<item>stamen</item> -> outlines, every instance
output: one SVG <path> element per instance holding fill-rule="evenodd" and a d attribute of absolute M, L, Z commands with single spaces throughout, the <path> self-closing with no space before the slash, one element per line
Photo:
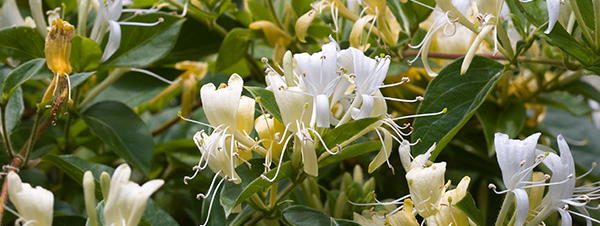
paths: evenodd
<path fill-rule="evenodd" d="M 135 68 L 131 68 L 130 71 L 133 71 L 142 73 L 148 75 L 157 79 L 163 82 L 168 84 L 172 84 L 174 82 L 167 79 L 166 79 L 159 75 L 150 71 L 143 69 Z"/>
<path fill-rule="evenodd" d="M 213 178 L 209 187 L 209 189 L 206 194 L 202 194 L 202 193 L 197 194 L 196 199 L 201 200 L 199 199 L 204 199 L 211 195 L 213 193 L 214 187 L 215 186 L 213 186 L 216 181 L 217 177 L 219 177 L 221 172 L 221 170 L 217 172 L 216 172 Z"/>
<path fill-rule="evenodd" d="M 588 175 L 596 168 L 597 164 L 596 162 L 593 162 L 591 168 L 583 174 L 577 177 L 577 179 L 581 179 Z"/>
<path fill-rule="evenodd" d="M 294 137 L 295 136 L 289 136 L 286 140 L 286 141 L 282 149 L 279 160 L 274 177 L 272 178 L 268 178 L 266 175 L 262 174 L 261 177 L 262 178 L 272 183 L 273 182 L 276 180 L 280 171 L 283 160 L 284 154 L 288 144 L 289 144 L 290 139 Z"/>
<path fill-rule="evenodd" d="M 311 128 L 308 128 L 306 129 L 312 132 L 313 132 L 320 142 L 327 152 L 332 155 L 335 155 L 339 153 L 339 150 L 337 150 L 334 152 L 333 152 L 328 148 L 326 143 L 324 141 L 320 135 L 315 129 Z"/>
<path fill-rule="evenodd" d="M 494 193 L 499 194 L 504 194 L 510 191 L 510 190 L 497 191 L 497 188 L 495 184 L 490 183 L 488 186 L 488 190 L 489 189 L 493 190 Z"/>
<path fill-rule="evenodd" d="M 385 141 L 379 130 L 380 129 L 375 129 L 376 134 L 377 134 L 381 144 L 382 144 L 382 148 L 384 151 L 386 156 L 388 156 L 387 149 L 385 143 Z M 389 158 L 386 157 L 386 163 L 389 169 L 391 169 L 393 176 L 395 173 L 394 169 L 393 167 L 389 161 Z"/>
<path fill-rule="evenodd" d="M 378 87 L 381 89 L 382 88 L 387 88 L 401 85 L 405 83 L 410 82 L 410 78 L 408 77 L 403 77 L 400 82 L 393 83 L 389 84 L 385 84 Z"/>
<path fill-rule="evenodd" d="M 405 196 L 389 202 L 382 202 L 376 199 L 375 198 L 375 203 L 356 203 L 351 201 L 347 201 L 351 204 L 357 206 L 369 206 L 388 205 L 394 205 L 403 204 L 403 200 L 411 197 L 409 196 L 411 195 L 405 195 Z"/>
<path fill-rule="evenodd" d="M 417 96 L 416 98 L 412 99 L 404 99 L 388 97 L 383 97 L 384 100 L 400 102 L 407 103 L 414 103 L 419 102 L 424 100 L 425 99 L 421 96 Z"/>
<path fill-rule="evenodd" d="M 588 220 L 592 221 L 596 223 L 600 223 L 600 221 L 591 217 L 592 216 L 588 216 L 574 211 L 568 210 L 566 210 L 570 213 L 583 218 L 587 220 Z"/>
<path fill-rule="evenodd" d="M 424 3 L 420 2 L 416 0 L 409 0 L 412 2 L 416 4 L 431 10 L 436 10 L 436 8 L 430 6 Z"/>
<path fill-rule="evenodd" d="M 206 226 L 209 221 L 211 215 L 212 207 L 214 202 L 215 196 L 216 198 L 216 193 L 213 193 L 210 201 L 208 210 L 207 215 L 207 217 L 205 221 L 201 226 Z M 226 175 L 225 177 L 223 177 L 217 185 L 215 189 L 217 191 L 223 182 L 227 177 Z"/>
<path fill-rule="evenodd" d="M 444 108 L 442 111 L 438 112 L 430 113 L 418 114 L 414 115 L 410 115 L 398 117 L 391 119 L 394 121 L 398 120 L 414 118 L 421 117 L 437 116 L 438 115 L 444 114 L 448 111 L 447 108 Z"/>
<path fill-rule="evenodd" d="M 149 23 L 137 22 L 118 22 L 119 25 L 126 26 L 138 26 L 149 27 L 158 25 L 163 22 L 164 22 L 164 18 L 160 17 L 156 22 Z"/>
<path fill-rule="evenodd" d="M 185 121 L 190 122 L 196 124 L 203 125 L 201 126 L 206 126 L 210 128 L 216 129 L 219 127 L 215 127 L 209 124 L 195 120 L 186 118 L 187 117 L 182 116 L 181 112 L 178 112 L 177 116 L 181 119 Z"/>

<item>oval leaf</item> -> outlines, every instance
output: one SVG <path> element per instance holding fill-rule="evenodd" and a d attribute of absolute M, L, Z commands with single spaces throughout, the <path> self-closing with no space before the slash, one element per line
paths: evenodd
<path fill-rule="evenodd" d="M 220 47 L 216 65 L 216 70 L 221 71 L 228 68 L 242 60 L 246 54 L 248 49 L 249 43 L 253 38 L 253 32 L 247 29 L 236 28 L 228 32 L 223 42 Z"/>
<path fill-rule="evenodd" d="M 424 99 L 419 108 L 417 114 L 436 112 L 447 109 L 445 114 L 434 116 L 416 118 L 414 122 L 414 131 L 412 135 L 413 143 L 420 139 L 418 144 L 414 146 L 415 154 L 424 153 L 432 144 L 437 143 L 437 146 L 432 155 L 433 160 L 437 156 L 450 140 L 473 115 L 494 87 L 496 83 L 502 75 L 503 66 L 495 61 L 481 57 L 475 57 L 472 62 L 469 69 L 464 75 L 460 75 L 460 68 L 462 63 L 462 59 L 456 60 L 445 68 L 440 73 L 428 86 L 425 94 Z"/>
<path fill-rule="evenodd" d="M 8 27 L 0 30 L 0 61 L 4 61 L 8 57 L 19 60 L 28 60 L 36 58 L 44 58 L 44 40 L 35 28 L 25 27 Z"/>
<path fill-rule="evenodd" d="M 7 101 L 10 97 L 16 90 L 19 87 L 25 82 L 31 78 L 38 73 L 45 63 L 45 59 L 34 59 L 23 64 L 11 71 L 7 76 L 3 83 L 2 96 L 3 102 Z"/>
<path fill-rule="evenodd" d="M 146 14 L 133 17 L 129 22 L 134 22 L 153 23 L 159 21 L 161 17 L 163 21 L 158 25 L 150 27 L 144 26 L 121 26 L 122 32 L 120 47 L 110 59 L 101 66 L 104 67 L 144 67 L 149 65 L 160 59 L 168 53 L 174 46 L 179 34 L 179 32 L 185 20 L 179 17 L 162 13 L 154 13 L 150 14 Z"/>
<path fill-rule="evenodd" d="M 281 122 L 282 122 L 282 120 L 280 110 L 276 102 L 273 92 L 264 88 L 258 87 L 244 87 L 257 101 L 257 103 L 262 105 L 271 115 Z"/>
<path fill-rule="evenodd" d="M 96 135 L 105 143 L 117 154 L 131 164 L 146 174 L 149 172 L 153 151 L 153 140 L 150 131 L 146 125 L 139 117 L 139 116 L 123 103 L 112 101 L 106 101 L 95 104 L 91 106 L 83 112 L 82 117 L 93 133 Z"/>
<path fill-rule="evenodd" d="M 77 35 L 72 40 L 71 59 L 70 57 L 71 64 L 74 70 L 78 72 L 94 70 L 99 65 L 102 53 L 102 51 L 100 47 L 94 40 L 84 37 Z"/>

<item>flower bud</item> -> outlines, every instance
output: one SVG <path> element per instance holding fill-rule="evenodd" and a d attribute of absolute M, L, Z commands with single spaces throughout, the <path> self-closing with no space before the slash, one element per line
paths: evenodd
<path fill-rule="evenodd" d="M 317 12 L 313 9 L 311 10 L 310 10 L 299 18 L 295 24 L 295 28 L 296 36 L 300 42 L 306 42 L 305 37 L 306 39 L 307 32 L 310 25 L 314 19 L 317 14 Z"/>
<path fill-rule="evenodd" d="M 71 43 L 74 34 L 74 27 L 67 22 L 61 19 L 57 19 L 53 21 L 52 26 L 47 36 L 46 35 L 45 52 L 46 62 L 49 68 L 54 74 L 61 75 L 67 75 L 72 72 L 72 68 L 70 63 Z"/>
<path fill-rule="evenodd" d="M 86 171 L 83 178 L 84 198 L 86 211 L 88 218 L 88 224 L 92 226 L 96 226 L 97 224 L 96 200 L 95 193 L 95 183 L 93 175 L 91 171 Z"/>
<path fill-rule="evenodd" d="M 418 213 L 425 218 L 437 213 L 439 204 L 442 196 L 445 190 L 445 181 L 444 176 L 446 168 L 446 162 L 442 162 L 440 163 L 435 163 L 429 166 L 412 168 L 406 175 L 410 191 L 410 195 L 414 202 Z"/>

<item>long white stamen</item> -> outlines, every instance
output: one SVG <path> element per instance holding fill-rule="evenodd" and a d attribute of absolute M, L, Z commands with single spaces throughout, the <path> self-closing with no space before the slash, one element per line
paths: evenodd
<path fill-rule="evenodd" d="M 284 154 L 288 144 L 289 144 L 290 139 L 294 137 L 295 136 L 289 136 L 286 140 L 286 141 L 282 149 L 279 160 L 274 177 L 272 178 L 268 178 L 266 175 L 262 174 L 261 177 L 262 178 L 272 183 L 273 182 L 277 179 L 283 160 Z"/>
<path fill-rule="evenodd" d="M 219 125 L 219 127 L 215 127 L 207 123 L 202 122 L 195 120 L 187 118 L 181 115 L 181 112 L 179 112 L 178 115 L 179 118 L 185 121 L 190 122 L 196 124 L 203 125 L 201 126 L 206 126 L 210 128 L 216 129 L 220 127 Z"/>
<path fill-rule="evenodd" d="M 221 171 L 217 171 L 214 176 L 209 187 L 209 190 L 205 193 L 207 194 L 200 193 L 196 195 L 196 199 L 204 199 L 208 197 L 212 194 L 214 189 L 214 185 L 216 181 L 216 180 L 220 175 Z"/>
<path fill-rule="evenodd" d="M 420 2 L 416 0 L 409 0 L 412 2 L 423 7 L 427 8 L 431 10 L 436 10 L 435 8 L 428 5 L 424 3 Z"/>
<path fill-rule="evenodd" d="M 308 128 L 306 129 L 312 132 L 313 132 L 320 142 L 327 152 L 332 155 L 335 155 L 339 153 L 339 150 L 336 150 L 336 152 L 331 151 L 327 146 L 327 145 L 324 141 L 320 135 L 315 129 L 311 128 Z"/>
<path fill-rule="evenodd" d="M 416 98 L 412 99 L 404 99 L 388 97 L 380 97 L 378 98 L 383 98 L 385 100 L 398 102 L 409 103 L 414 103 L 418 102 L 423 101 L 423 97 L 421 96 L 417 96 Z"/>
<path fill-rule="evenodd" d="M 216 193 L 213 193 L 210 201 L 208 210 L 207 215 L 207 217 L 205 221 L 201 226 L 206 226 L 209 221 L 215 197 L 216 197 Z M 223 177 L 217 185 L 215 189 L 217 191 L 223 182 L 227 177 L 225 177 L 227 176 Z"/>
<path fill-rule="evenodd" d="M 118 22 L 119 25 L 126 26 L 138 26 L 149 27 L 158 25 L 163 22 L 164 22 L 164 18 L 160 17 L 156 22 L 149 23 L 137 22 Z"/>
<path fill-rule="evenodd" d="M 382 202 L 376 199 L 374 200 L 377 202 L 373 203 L 356 203 L 351 201 L 347 201 L 353 205 L 360 206 L 368 206 L 387 205 L 393 205 L 402 204 L 404 199 L 410 198 L 410 195 L 406 195 L 402 197 L 392 201 L 386 202 Z"/>
<path fill-rule="evenodd" d="M 593 162 L 591 168 L 583 174 L 577 177 L 577 179 L 581 179 L 593 172 L 594 169 L 596 168 L 597 164 L 596 162 Z"/>
<path fill-rule="evenodd" d="M 148 75 L 157 79 L 163 82 L 168 84 L 172 84 L 174 82 L 167 79 L 166 79 L 159 75 L 155 73 L 144 69 L 136 68 L 131 68 L 130 71 L 133 71 L 142 73 Z"/>
<path fill-rule="evenodd" d="M 408 77 L 403 77 L 401 81 L 399 82 L 389 84 L 385 84 L 378 87 L 381 89 L 382 88 L 386 88 L 398 86 L 408 82 L 410 82 L 410 78 Z"/>
<path fill-rule="evenodd" d="M 392 170 L 392 174 L 395 174 L 394 168 L 393 167 L 389 161 L 389 158 L 387 158 L 388 154 L 387 149 L 385 143 L 385 141 L 379 130 L 380 129 L 375 129 L 376 134 L 377 134 L 381 144 L 382 144 L 382 149 L 384 150 L 386 157 L 386 163 L 388 167 L 388 168 Z"/>
<path fill-rule="evenodd" d="M 429 113 L 420 114 L 410 115 L 393 118 L 392 120 L 396 121 L 397 120 L 408 119 L 412 118 L 423 117 L 434 116 L 444 114 L 447 112 L 447 108 L 444 108 L 443 110 L 439 112 Z"/>
<path fill-rule="evenodd" d="M 600 223 L 600 221 L 591 217 L 592 216 L 588 216 L 574 211 L 568 210 L 567 210 L 568 212 L 577 216 L 579 216 L 585 218 L 587 220 L 588 220 L 592 221 L 596 223 Z"/>

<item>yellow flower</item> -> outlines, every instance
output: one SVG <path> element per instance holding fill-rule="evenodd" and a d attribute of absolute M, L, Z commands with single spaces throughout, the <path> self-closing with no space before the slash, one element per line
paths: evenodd
<path fill-rule="evenodd" d="M 60 19 L 54 20 L 50 31 L 46 37 L 45 50 L 45 55 L 48 67 L 54 74 L 59 75 L 67 75 L 72 72 L 72 68 L 70 63 L 71 41 L 73 37 L 75 28 L 67 22 Z"/>

